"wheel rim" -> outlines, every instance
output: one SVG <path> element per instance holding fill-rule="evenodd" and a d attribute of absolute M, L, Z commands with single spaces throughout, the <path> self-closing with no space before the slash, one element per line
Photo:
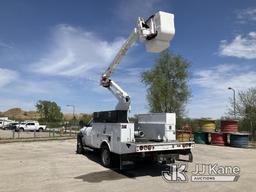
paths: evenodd
<path fill-rule="evenodd" d="M 102 161 L 104 165 L 109 165 L 110 163 L 110 158 L 109 151 L 106 149 L 104 149 L 102 153 Z"/>

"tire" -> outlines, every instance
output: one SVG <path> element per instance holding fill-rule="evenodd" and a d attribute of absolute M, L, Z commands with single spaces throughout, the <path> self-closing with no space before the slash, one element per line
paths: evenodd
<path fill-rule="evenodd" d="M 189 155 L 189 162 L 193 162 L 193 155 L 191 151 L 188 155 Z"/>
<path fill-rule="evenodd" d="M 39 132 L 43 132 L 43 128 L 39 128 L 38 130 Z"/>
<path fill-rule="evenodd" d="M 82 143 L 82 136 L 81 138 L 80 134 L 78 134 L 77 139 L 77 146 L 76 153 L 79 154 L 84 154 L 85 151 L 84 151 Z"/>
<path fill-rule="evenodd" d="M 155 159 L 153 155 L 151 156 L 150 156 L 144 159 L 143 164 L 147 164 L 152 165 L 157 164 L 157 160 Z"/>
<path fill-rule="evenodd" d="M 24 128 L 20 128 L 19 127 L 18 132 L 24 132 Z"/>
<path fill-rule="evenodd" d="M 112 156 L 110 151 L 108 147 L 109 146 L 103 145 L 101 148 L 101 161 L 103 166 L 109 168 L 111 167 L 112 163 Z"/>

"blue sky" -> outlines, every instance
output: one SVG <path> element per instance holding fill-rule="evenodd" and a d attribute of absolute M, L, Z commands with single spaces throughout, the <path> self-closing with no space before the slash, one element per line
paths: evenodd
<path fill-rule="evenodd" d="M 50 0 L 41 1 L 37 0 L 2 0 L 0 6 L 0 112 L 13 107 L 20 107 L 26 110 L 34 110 L 35 103 L 40 99 L 56 101 L 62 108 L 63 112 L 71 112 L 70 108 L 66 107 L 67 104 L 75 104 L 77 112 L 89 112 L 114 109 L 116 102 L 115 98 L 106 90 L 99 86 L 100 75 L 105 70 L 124 41 L 128 37 L 136 23 L 137 17 L 141 16 L 145 18 L 160 10 L 175 13 L 175 21 L 176 33 L 169 49 L 175 53 L 183 56 L 191 62 L 190 71 L 192 75 L 189 83 L 192 96 L 187 105 L 187 116 L 196 118 L 205 117 L 218 118 L 224 115 L 227 110 L 229 98 L 233 93 L 226 88 L 230 86 L 238 90 L 243 90 L 255 86 L 256 78 L 256 0 L 250 0 L 243 1 L 237 0 L 195 0 L 191 1 L 177 0 L 156 0 L 104 1 L 96 0 L 92 1 Z M 112 78 L 124 88 L 132 97 L 132 114 L 148 112 L 148 106 L 145 98 L 146 88 L 140 81 L 140 73 L 152 67 L 158 54 L 147 53 L 143 45 L 138 41 L 129 51 Z"/>

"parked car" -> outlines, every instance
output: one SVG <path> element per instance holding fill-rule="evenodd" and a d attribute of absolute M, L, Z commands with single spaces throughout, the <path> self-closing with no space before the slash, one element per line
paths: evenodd
<path fill-rule="evenodd" d="M 12 130 L 16 130 L 16 126 L 20 123 L 14 122 L 16 123 L 11 123 L 6 126 L 5 129 Z"/>
<path fill-rule="evenodd" d="M 11 123 L 14 123 L 16 121 L 10 120 L 6 119 L 8 120 L 0 120 L 0 128 L 4 130 L 9 128 Z"/>
<path fill-rule="evenodd" d="M 25 131 L 37 131 L 41 132 L 45 130 L 46 129 L 46 125 L 40 125 L 39 122 L 35 121 L 25 121 L 27 122 L 23 122 L 17 125 L 16 126 L 15 130 L 20 132 Z"/>
<path fill-rule="evenodd" d="M 0 128 L 3 128 L 4 124 L 3 121 L 0 121 Z"/>

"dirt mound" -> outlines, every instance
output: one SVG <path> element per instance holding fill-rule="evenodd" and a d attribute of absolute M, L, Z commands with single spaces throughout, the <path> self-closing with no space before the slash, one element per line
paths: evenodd
<path fill-rule="evenodd" d="M 20 108 L 12 108 L 6 111 L 1 113 L 1 116 L 3 116 L 7 117 L 11 119 L 20 120 L 31 120 L 29 119 L 33 120 L 38 119 L 40 117 L 38 113 L 34 111 L 24 111 Z"/>
<path fill-rule="evenodd" d="M 35 111 L 25 111 L 20 108 L 12 108 L 4 112 L 0 112 L 0 116 L 7 117 L 10 119 L 15 120 L 22 120 L 20 121 L 27 120 L 38 120 L 40 117 L 39 113 L 38 113 Z M 64 113 L 64 119 L 65 121 L 69 121 L 73 119 L 73 114 L 71 113 Z M 80 114 L 75 114 L 77 120 L 83 118 L 84 113 L 78 113 Z"/>

